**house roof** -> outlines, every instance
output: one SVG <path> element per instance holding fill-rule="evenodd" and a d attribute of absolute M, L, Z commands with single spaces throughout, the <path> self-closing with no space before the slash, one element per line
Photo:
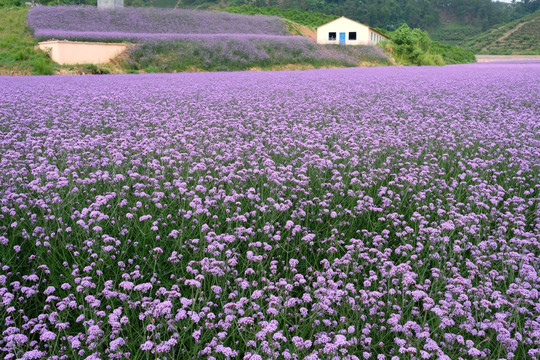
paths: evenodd
<path fill-rule="evenodd" d="M 372 28 L 366 25 L 354 20 L 348 18 L 344 16 L 342 16 L 329 22 L 318 27 L 317 28 L 317 29 L 323 26 L 325 26 L 333 23 L 339 20 L 345 19 L 349 21 L 353 22 L 360 25 L 368 27 L 370 30 L 382 36 L 387 39 L 389 39 L 387 36 Z"/>
<path fill-rule="evenodd" d="M 376 30 L 375 29 L 370 27 L 369 29 L 374 32 L 378 34 L 387 39 L 389 39 L 389 37 Z"/>
<path fill-rule="evenodd" d="M 344 19 L 355 23 L 360 25 L 368 27 L 367 25 L 360 23 L 354 20 L 348 18 L 344 16 L 342 16 L 329 22 L 318 27 L 317 28 L 321 27 L 326 26 L 340 20 Z"/>

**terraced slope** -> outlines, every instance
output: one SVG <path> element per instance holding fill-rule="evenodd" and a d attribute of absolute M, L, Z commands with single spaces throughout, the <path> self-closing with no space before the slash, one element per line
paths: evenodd
<path fill-rule="evenodd" d="M 540 11 L 539 11 L 500 27 L 485 32 L 473 38 L 465 43 L 464 47 L 478 54 L 499 54 L 503 55 L 510 54 L 540 54 Z"/>
<path fill-rule="evenodd" d="M 28 13 L 28 25 L 36 40 L 61 39 L 83 41 L 115 42 L 126 41 L 134 44 L 126 53 L 112 61 L 112 69 L 93 66 L 87 69 L 93 73 L 114 72 L 166 72 L 256 70 L 298 69 L 328 67 L 338 67 L 390 65 L 392 60 L 379 48 L 371 46 L 347 47 L 319 45 L 307 37 L 315 35 L 306 27 L 275 16 L 251 15 L 183 9 L 166 9 L 129 7 L 112 11 L 100 11 L 94 6 L 44 6 L 31 9 Z"/>
<path fill-rule="evenodd" d="M 234 34 L 264 36 L 282 36 L 289 35 L 284 21 L 278 17 L 270 16 L 234 14 L 229 13 L 182 9 L 164 9 L 128 7 L 111 11 L 100 11 L 94 6 L 51 6 L 47 7 L 35 7 L 28 12 L 28 23 L 36 38 L 43 40 L 52 38 L 94 41 L 131 41 L 184 38 L 209 34 L 213 37 L 220 34 L 230 35 Z"/>

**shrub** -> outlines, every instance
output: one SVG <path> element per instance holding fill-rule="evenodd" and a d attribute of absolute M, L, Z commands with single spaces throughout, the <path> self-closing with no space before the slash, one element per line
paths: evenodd
<path fill-rule="evenodd" d="M 89 74 L 98 74 L 96 75 L 108 74 L 110 73 L 107 69 L 100 67 L 94 64 L 87 64 L 83 66 L 83 72 Z"/>
<path fill-rule="evenodd" d="M 32 73 L 35 75 L 52 75 L 54 72 L 54 66 L 52 62 L 46 60 L 45 58 L 41 57 L 36 57 L 31 61 L 32 69 Z"/>
<path fill-rule="evenodd" d="M 471 63 L 476 61 L 474 53 L 457 46 L 445 44 L 436 41 L 432 41 L 431 47 L 431 51 L 440 55 L 446 64 L 456 64 Z"/>
<path fill-rule="evenodd" d="M 420 29 L 412 29 L 406 24 L 404 24 L 390 35 L 391 40 L 394 45 L 394 51 L 397 56 L 409 63 L 417 65 L 422 65 L 421 58 L 426 58 L 425 53 L 429 51 L 430 41 L 428 34 Z"/>
<path fill-rule="evenodd" d="M 411 29 L 407 24 L 403 24 L 400 28 L 390 34 L 390 41 L 381 43 L 383 48 L 392 53 L 398 62 L 409 65 L 439 65 L 465 63 L 475 62 L 475 58 L 473 53 L 462 49 L 456 46 L 444 44 L 431 40 L 428 34 L 420 29 Z"/>

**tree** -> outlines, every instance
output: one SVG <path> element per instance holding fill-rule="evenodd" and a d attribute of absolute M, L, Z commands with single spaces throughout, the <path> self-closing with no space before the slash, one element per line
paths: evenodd
<path fill-rule="evenodd" d="M 418 28 L 412 29 L 406 24 L 404 24 L 391 34 L 391 40 L 394 44 L 394 50 L 400 58 L 408 59 L 413 64 L 422 65 L 422 58 L 429 50 L 431 41 L 427 33 Z"/>

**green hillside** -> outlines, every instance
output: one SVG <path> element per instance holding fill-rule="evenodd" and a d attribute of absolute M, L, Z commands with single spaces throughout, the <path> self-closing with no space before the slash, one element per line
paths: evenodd
<path fill-rule="evenodd" d="M 461 45 L 462 43 L 483 32 L 482 27 L 473 25 L 463 25 L 456 22 L 450 22 L 430 31 L 431 38 L 437 41 L 441 41 L 447 44 L 456 45 Z"/>
<path fill-rule="evenodd" d="M 276 7 L 255 7 L 248 5 L 243 5 L 241 6 L 236 6 L 228 7 L 221 10 L 228 12 L 241 14 L 260 15 L 277 16 L 291 21 L 297 24 L 303 25 L 313 29 L 319 26 L 338 18 L 338 15 L 330 15 L 318 12 L 303 11 L 296 9 L 284 9 Z"/>
<path fill-rule="evenodd" d="M 499 55 L 514 54 L 528 55 L 533 54 L 540 54 L 540 10 L 534 13 L 499 27 L 494 28 L 474 37 L 463 43 L 464 47 L 478 54 L 495 54 Z"/>
<path fill-rule="evenodd" d="M 54 64 L 44 52 L 34 48 L 37 43 L 27 31 L 25 25 L 27 10 L 26 8 L 10 8 L 0 7 L 0 45 L 0 75 L 29 74 L 51 74 L 54 69 Z"/>

